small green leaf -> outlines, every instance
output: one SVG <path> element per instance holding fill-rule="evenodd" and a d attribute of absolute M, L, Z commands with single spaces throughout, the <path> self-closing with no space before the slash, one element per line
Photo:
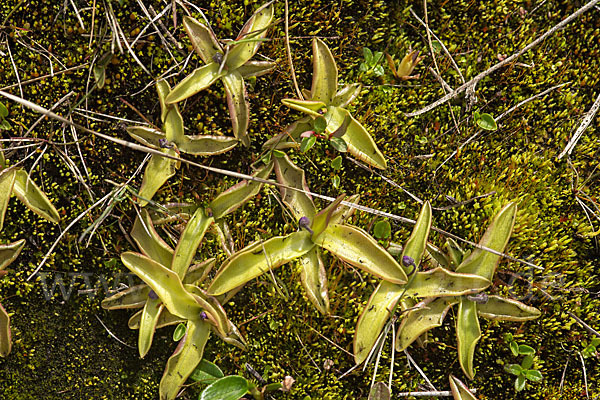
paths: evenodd
<path fill-rule="evenodd" d="M 532 367 L 533 366 L 533 362 L 534 360 L 532 355 L 528 355 L 522 360 L 521 365 L 522 369 L 526 370 Z"/>
<path fill-rule="evenodd" d="M 385 72 L 383 67 L 384 66 L 378 65 L 374 67 L 374 72 L 375 76 L 383 76 Z"/>
<path fill-rule="evenodd" d="M 143 307 L 148 299 L 148 295 L 151 289 L 148 285 L 144 284 L 133 286 L 104 299 L 101 303 L 102 308 L 109 310 L 124 309 L 130 309 Z"/>
<path fill-rule="evenodd" d="M 370 65 L 373 59 L 373 54 L 371 50 L 367 47 L 364 47 L 363 50 L 363 55 L 366 62 Z"/>
<path fill-rule="evenodd" d="M 600 338 L 596 337 L 594 337 L 593 339 L 592 337 L 591 343 L 590 341 L 591 346 L 598 347 L 600 344 Z"/>
<path fill-rule="evenodd" d="M 316 141 L 316 137 L 314 136 L 309 136 L 311 137 L 306 137 L 302 139 L 302 141 L 300 145 L 300 151 L 302 152 L 306 152 L 311 148 L 313 147 Z"/>
<path fill-rule="evenodd" d="M 103 88 L 105 83 L 105 68 L 100 66 L 94 65 L 93 67 L 93 71 L 94 79 L 96 84 L 99 89 Z M 0 114 L 1 116 L 1 111 Z"/>
<path fill-rule="evenodd" d="M 11 125 L 10 124 L 7 120 L 3 119 L 0 122 L 0 130 L 9 130 L 11 129 Z"/>
<path fill-rule="evenodd" d="M 139 193 L 139 203 L 143 208 L 154 195 L 163 185 L 170 178 L 174 175 L 180 162 L 154 154 L 153 154 L 145 169 L 143 178 Z M 172 156 L 178 156 L 174 149 L 163 149 L 162 152 Z"/>
<path fill-rule="evenodd" d="M 293 99 L 285 98 L 287 99 L 282 99 L 282 103 L 287 106 L 293 109 L 307 114 L 313 117 L 318 117 L 322 115 L 321 112 L 327 108 L 326 104 L 322 101 L 306 100 L 301 100 Z M 304 124 L 300 125 L 303 127 Z"/>
<path fill-rule="evenodd" d="M 215 381 L 220 378 L 224 377 L 222 370 L 218 366 L 211 362 L 203 359 L 198 365 L 194 371 L 189 378 L 197 382 L 204 384 L 209 384 Z"/>
<path fill-rule="evenodd" d="M 315 118 L 314 123 L 314 129 L 316 133 L 320 133 L 324 132 L 327 126 L 327 120 L 322 116 L 318 116 L 320 117 Z"/>
<path fill-rule="evenodd" d="M 173 333 L 173 341 L 177 341 L 176 342 L 182 339 L 186 332 L 186 325 L 183 323 L 179 323 L 175 329 Z"/>
<path fill-rule="evenodd" d="M 517 376 L 521 374 L 522 370 L 521 366 L 517 364 L 510 364 L 504 366 L 505 371 L 509 373 Z"/>
<path fill-rule="evenodd" d="M 432 46 L 433 50 L 435 53 L 439 53 L 442 49 L 442 45 L 437 41 L 432 41 Z"/>
<path fill-rule="evenodd" d="M 2 163 L 0 163 L 0 232 L 2 229 L 5 215 L 12 192 L 16 175 L 16 171 L 7 169 L 2 170 L 3 166 Z M 0 162 L 3 161 L 2 157 L 2 153 L 0 150 Z"/>
<path fill-rule="evenodd" d="M 0 103 L 0 118 L 6 118 L 8 115 L 8 110 L 5 105 L 1 102 Z"/>
<path fill-rule="evenodd" d="M 334 175 L 332 178 L 332 184 L 335 189 L 339 189 L 340 185 L 340 177 L 338 175 Z"/>
<path fill-rule="evenodd" d="M 283 387 L 282 383 L 278 382 L 273 383 L 269 384 L 268 384 L 264 386 L 264 393 L 268 393 L 276 391 L 282 389 Z"/>
<path fill-rule="evenodd" d="M 348 151 L 348 145 L 344 139 L 336 137 L 331 137 L 330 142 L 332 146 L 333 147 L 338 151 L 343 153 Z"/>
<path fill-rule="evenodd" d="M 529 371 L 525 371 L 525 377 L 529 380 L 535 382 L 541 381 L 543 378 L 542 374 L 537 370 L 527 370 Z"/>
<path fill-rule="evenodd" d="M 282 151 L 276 149 L 272 151 L 273 156 L 275 156 L 277 158 L 284 158 L 286 155 L 286 153 Z"/>
<path fill-rule="evenodd" d="M 342 158 L 341 156 L 337 156 L 336 158 L 331 161 L 331 166 L 334 170 L 338 171 L 341 169 L 342 163 Z"/>
<path fill-rule="evenodd" d="M 25 244 L 25 240 L 21 238 L 21 240 L 3 245 L 0 245 L 0 271 L 2 270 L 12 263 L 18 256 L 23 248 Z"/>
<path fill-rule="evenodd" d="M 227 376 L 220 379 L 209 385 L 200 395 L 199 400 L 238 400 L 248 392 L 248 381 L 240 376 L 235 375 L 231 376 Z"/>
<path fill-rule="evenodd" d="M 218 52 L 223 53 L 223 50 L 212 30 L 207 26 L 193 18 L 185 15 L 183 19 L 183 24 L 189 38 L 197 54 L 199 54 L 204 63 L 208 64 L 212 62 L 212 57 Z"/>
<path fill-rule="evenodd" d="M 516 378 L 515 383 L 515 388 L 517 392 L 522 390 L 525 388 L 526 380 L 526 379 L 524 375 L 520 375 Z"/>
<path fill-rule="evenodd" d="M 368 71 L 368 65 L 366 63 L 362 62 L 363 63 L 360 63 L 359 67 L 359 71 L 363 73 Z"/>
<path fill-rule="evenodd" d="M 208 156 L 221 154 L 226 152 L 235 147 L 240 142 L 235 138 L 227 136 L 207 135 L 198 135 L 190 136 L 186 135 L 179 144 L 177 142 L 178 149 L 183 153 L 202 156 Z"/>
<path fill-rule="evenodd" d="M 391 226 L 389 222 L 390 221 L 384 220 L 383 221 L 379 221 L 375 224 L 374 229 L 374 236 L 379 239 L 386 239 L 390 237 L 391 235 Z"/>
<path fill-rule="evenodd" d="M 477 123 L 479 127 L 485 130 L 494 131 L 498 129 L 495 119 L 491 115 L 486 113 L 482 113 L 476 120 Z"/>
<path fill-rule="evenodd" d="M 377 51 L 376 51 L 373 56 L 373 60 L 372 65 L 377 65 L 383 58 L 383 52 Z"/>
<path fill-rule="evenodd" d="M 518 301 L 493 295 L 488 297 L 488 301 L 479 305 L 478 308 L 478 314 L 485 318 L 494 320 L 517 321 L 526 321 L 538 318 L 541 314 L 540 310 L 522 303 Z"/>
<path fill-rule="evenodd" d="M 518 351 L 520 355 L 531 355 L 535 354 L 535 350 L 531 347 L 527 345 L 519 345 Z"/>
<path fill-rule="evenodd" d="M 0 303 L 0 357 L 6 357 L 10 353 L 12 346 L 12 339 L 10 325 L 10 318 L 8 314 Z"/>
<path fill-rule="evenodd" d="M 519 354 L 519 347 L 518 343 L 513 341 L 509 343 L 509 347 L 511 351 L 514 356 L 518 356 Z"/>

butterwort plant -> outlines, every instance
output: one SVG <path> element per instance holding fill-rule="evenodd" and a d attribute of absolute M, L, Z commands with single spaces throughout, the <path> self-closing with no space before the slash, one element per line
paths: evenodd
<path fill-rule="evenodd" d="M 454 243 L 449 248 L 451 254 L 446 256 L 431 247 L 437 261 L 449 268 L 456 264 L 455 273 L 479 277 L 485 284 L 470 287 L 465 293 L 455 296 L 430 296 L 423 301 L 423 306 L 408 311 L 397 332 L 397 350 L 404 350 L 419 337 L 431 329 L 441 325 L 446 314 L 452 306 L 458 304 L 458 312 L 456 318 L 456 328 L 458 359 L 464 373 L 470 380 L 475 376 L 473 361 L 476 346 L 481 337 L 481 333 L 479 321 L 480 317 L 493 320 L 526 321 L 538 318 L 540 314 L 539 310 L 515 300 L 488 294 L 482 291 L 490 286 L 500 259 L 499 255 L 480 248 L 485 247 L 500 253 L 503 252 L 511 236 L 516 216 L 517 207 L 515 203 L 509 203 L 496 214 L 479 242 L 480 246 L 468 255 Z"/>
<path fill-rule="evenodd" d="M 235 138 L 215 135 L 185 135 L 184 130 L 184 122 L 177 104 L 166 104 L 165 99 L 171 90 L 168 84 L 165 80 L 157 82 L 156 87 L 161 108 L 161 114 L 162 130 L 144 126 L 133 126 L 126 128 L 132 138 L 147 146 L 155 148 L 168 155 L 175 157 L 180 153 L 201 156 L 207 156 L 221 154 L 235 147 L 238 142 Z M 153 154 L 145 170 L 141 186 L 138 195 L 138 201 L 141 206 L 146 205 L 156 192 L 169 178 L 173 176 L 180 165 L 179 161 Z"/>
<path fill-rule="evenodd" d="M 258 8 L 243 27 L 236 39 L 232 41 L 220 42 L 217 38 L 209 25 L 202 23 L 191 17 L 186 16 L 183 21 L 184 27 L 196 52 L 206 65 L 197 69 L 176 85 L 166 98 L 166 103 L 171 104 L 177 103 L 207 88 L 219 79 L 224 83 L 234 136 L 246 146 L 251 143 L 247 133 L 249 121 L 249 105 L 244 78 L 260 76 L 266 74 L 276 66 L 273 62 L 251 60 L 258 50 L 261 43 L 265 38 L 268 28 L 271 23 L 274 13 L 273 0 Z"/>
<path fill-rule="evenodd" d="M 338 91 L 338 69 L 331 51 L 322 40 L 315 38 L 312 43 L 313 55 L 313 69 L 311 91 L 303 90 L 304 100 L 298 99 L 282 99 L 283 104 L 293 109 L 309 115 L 299 120 L 287 128 L 286 132 L 273 138 L 267 142 L 264 146 L 278 149 L 295 146 L 301 141 L 308 141 L 310 137 L 322 132 L 321 136 L 329 140 L 338 151 L 347 151 L 355 157 L 374 167 L 381 169 L 386 169 L 386 161 L 373 139 L 362 124 L 351 115 L 347 108 L 354 99 L 360 94 L 361 84 L 348 84 Z"/>
<path fill-rule="evenodd" d="M 320 249 L 325 249 L 342 260 L 356 267 L 390 282 L 401 284 L 406 283 L 407 279 L 405 272 L 395 259 L 367 233 L 361 229 L 343 222 L 350 211 L 350 204 L 342 204 L 344 194 L 318 213 L 311 198 L 305 193 L 283 188 L 282 193 L 283 201 L 297 219 L 300 230 L 284 236 L 278 236 L 252 243 L 231 256 L 221 267 L 208 288 L 208 293 L 215 296 L 220 295 L 237 288 L 268 271 L 276 268 L 295 260 L 299 260 L 301 271 L 301 278 L 308 297 L 318 310 L 324 313 L 328 312 L 327 280 L 320 254 Z M 307 190 L 304 172 L 298 168 L 285 156 L 275 159 L 275 165 L 278 181 L 286 185 Z"/>

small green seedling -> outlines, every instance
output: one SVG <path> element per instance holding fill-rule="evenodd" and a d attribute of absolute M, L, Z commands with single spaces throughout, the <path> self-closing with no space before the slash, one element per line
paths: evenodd
<path fill-rule="evenodd" d="M 359 70 L 361 73 L 365 73 L 367 76 L 371 75 L 380 76 L 384 76 L 384 68 L 380 64 L 383 59 L 383 52 L 377 51 L 374 53 L 367 47 L 363 47 L 364 62 L 360 63 Z"/>
<path fill-rule="evenodd" d="M 584 358 L 597 357 L 597 348 L 600 344 L 600 338 L 596 337 L 595 338 L 594 337 L 588 345 L 585 341 L 584 343 L 585 347 L 582 351 L 582 355 Z"/>
<path fill-rule="evenodd" d="M 496 131 L 498 128 L 495 120 L 493 116 L 489 114 L 485 113 L 480 113 L 477 111 L 473 111 L 473 117 L 478 126 L 482 129 L 490 131 Z"/>
<path fill-rule="evenodd" d="M 282 382 L 267 384 L 262 377 L 247 365 L 253 373 L 263 386 L 259 386 L 243 377 L 238 375 L 225 376 L 218 366 L 206 360 L 202 360 L 190 378 L 199 383 L 204 384 L 210 383 L 202 392 L 197 400 L 238 400 L 249 394 L 256 400 L 264 400 L 267 394 L 277 391 L 289 391 L 294 381 L 295 380 L 287 375 Z"/>
<path fill-rule="evenodd" d="M 390 238 L 391 236 L 391 226 L 389 222 L 385 220 L 381 220 L 383 221 L 378 221 L 374 226 L 374 237 L 380 240 L 386 240 Z"/>
<path fill-rule="evenodd" d="M 513 338 L 511 334 L 507 334 L 505 338 L 513 355 L 518 356 L 523 355 L 525 356 L 520 365 L 518 364 L 509 364 L 504 367 L 505 371 L 518 377 L 515 380 L 515 389 L 517 392 L 522 391 L 525 387 L 527 380 L 534 382 L 540 382 L 543 378 L 541 372 L 533 368 L 535 350 L 531 347 L 527 345 L 519 345 Z"/>

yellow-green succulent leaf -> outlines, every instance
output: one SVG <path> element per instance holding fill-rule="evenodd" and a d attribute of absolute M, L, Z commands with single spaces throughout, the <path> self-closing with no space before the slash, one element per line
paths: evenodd
<path fill-rule="evenodd" d="M 329 223 L 340 224 L 344 222 L 353 215 L 356 210 L 356 208 L 343 204 L 339 204 L 331 214 L 330 221 Z M 359 193 L 354 195 L 350 196 L 343 201 L 350 203 L 358 204 L 360 197 Z"/>
<path fill-rule="evenodd" d="M 154 195 L 167 180 L 174 175 L 179 164 L 179 161 L 153 154 L 150 159 L 145 169 L 140 189 L 138 194 L 140 198 L 138 202 L 142 208 L 147 204 L 147 200 L 151 200 Z M 173 156 L 177 156 L 175 149 L 162 149 L 163 153 Z"/>
<path fill-rule="evenodd" d="M 125 128 L 132 138 L 144 145 L 149 147 L 160 148 L 160 140 L 165 139 L 165 135 L 162 131 L 152 128 L 145 126 L 133 126 Z"/>
<path fill-rule="evenodd" d="M 195 369 L 202 359 L 205 346 L 210 336 L 210 325 L 202 320 L 197 319 L 188 321 L 186 334 L 180 341 L 175 351 L 167 361 L 166 367 L 159 386 L 159 392 L 160 400 L 171 400 L 175 399 L 181 387 Z"/>
<path fill-rule="evenodd" d="M 121 259 L 126 267 L 134 273 L 153 289 L 155 293 L 160 298 L 171 313 L 185 319 L 192 319 L 197 318 L 201 308 L 195 296 L 186 291 L 181 281 L 175 272 L 139 253 L 127 252 L 120 255 Z"/>
<path fill-rule="evenodd" d="M 310 233 L 306 231 L 299 231 L 286 236 L 277 236 L 258 244 L 254 244 L 250 249 L 243 249 L 234 255 L 222 266 L 208 289 L 209 295 L 218 295 L 223 294 L 240 286 L 270 270 L 276 268 L 293 260 L 305 254 L 314 247 L 314 243 L 310 240 Z"/>
<path fill-rule="evenodd" d="M 195 51 L 201 58 L 206 65 L 214 61 L 213 58 L 217 53 L 223 53 L 223 50 L 218 40 L 210 27 L 189 16 L 184 16 L 183 21 L 183 25 Z"/>
<path fill-rule="evenodd" d="M 316 214 L 315 215 L 311 222 L 312 236 L 312 240 L 316 242 L 319 238 L 319 237 L 331 222 L 331 217 L 340 204 L 345 198 L 345 193 L 339 196 L 325 208 Z"/>
<path fill-rule="evenodd" d="M 10 323 L 10 317 L 4 308 L 0 303 L 0 357 L 6 357 L 10 353 L 12 346 L 12 341 Z"/>
<path fill-rule="evenodd" d="M 242 41 L 242 43 L 235 44 L 230 50 L 225 61 L 229 70 L 236 70 L 252 58 L 256 53 L 263 39 L 267 33 L 267 29 L 271 23 L 274 13 L 273 0 L 258 8 L 243 27 L 235 41 Z"/>
<path fill-rule="evenodd" d="M 143 254 L 166 267 L 171 269 L 171 261 L 173 257 L 173 250 L 160 236 L 156 231 L 150 215 L 146 209 L 142 209 L 140 213 L 136 218 L 131 232 L 131 236 L 138 246 Z"/>
<path fill-rule="evenodd" d="M 13 187 L 16 175 L 16 169 L 5 169 L 0 171 L 0 232 L 2 229 L 3 223 L 9 200 L 13 190 Z"/>
<path fill-rule="evenodd" d="M 312 119 L 309 115 L 296 121 L 287 127 L 283 133 L 274 136 L 262 145 L 264 149 L 284 149 L 292 147 L 299 147 L 301 140 L 300 135 L 304 132 L 313 130 Z"/>
<path fill-rule="evenodd" d="M 258 77 L 266 74 L 272 71 L 276 67 L 276 63 L 272 62 L 264 61 L 247 61 L 244 65 L 240 66 L 237 70 L 244 78 L 253 77 Z"/>
<path fill-rule="evenodd" d="M 172 142 L 179 146 L 179 144 L 184 143 L 186 138 L 184 131 L 184 125 L 183 118 L 176 104 L 167 105 L 168 110 L 165 116 L 163 127 L 165 133 L 165 137 L 168 142 Z"/>
<path fill-rule="evenodd" d="M 488 280 L 477 275 L 469 274 L 463 274 L 449 271 L 441 267 L 436 268 L 423 272 L 417 272 L 414 278 L 412 278 L 407 286 L 407 295 L 418 297 L 435 297 L 458 296 L 480 292 L 492 284 Z"/>
<path fill-rule="evenodd" d="M 198 68 L 176 85 L 165 99 L 166 103 L 171 104 L 179 102 L 188 98 L 207 88 L 211 85 L 218 79 L 222 77 L 222 73 L 219 73 L 219 64 L 212 62 L 199 68 Z"/>
<path fill-rule="evenodd" d="M 430 258 L 434 266 L 439 266 L 444 268 L 449 269 L 451 265 L 451 262 L 447 255 L 436 246 L 427 241 L 426 253 Z"/>
<path fill-rule="evenodd" d="M 358 96 L 362 88 L 362 85 L 357 83 L 346 85 L 336 93 L 333 99 L 331 104 L 336 107 L 345 108 L 353 102 Z"/>
<path fill-rule="evenodd" d="M 15 242 L 6 244 L 4 245 L 0 245 L 0 271 L 4 270 L 7 266 L 11 264 L 18 256 L 23 248 L 25 244 L 25 239 L 22 239 Z"/>
<path fill-rule="evenodd" d="M 526 321 L 536 319 L 542 314 L 537 308 L 526 305 L 518 301 L 493 295 L 487 297 L 487 302 L 478 304 L 477 309 L 479 316 L 493 320 L 516 321 Z"/>
<path fill-rule="evenodd" d="M 477 303 L 468 299 L 465 297 L 461 297 L 456 321 L 456 330 L 457 336 L 459 361 L 464 373 L 469 379 L 473 379 L 475 374 L 473 367 L 473 362 L 474 354 L 477 343 L 481 337 L 481 332 L 477 312 Z"/>
<path fill-rule="evenodd" d="M 404 257 L 410 257 L 414 262 L 417 267 L 420 266 L 423 256 L 427 247 L 427 242 L 432 222 L 432 210 L 429 202 L 427 200 L 423 205 L 412 232 L 411 235 L 404 245 L 401 259 L 404 260 Z M 404 265 L 404 269 L 407 273 L 415 269 L 411 266 Z"/>
<path fill-rule="evenodd" d="M 171 106 L 167 104 L 165 100 L 171 90 L 170 86 L 166 80 L 162 80 L 157 82 L 156 83 L 156 87 L 160 105 L 161 107 L 161 122 L 165 123 L 166 116 Z"/>
<path fill-rule="evenodd" d="M 315 242 L 318 246 L 325 248 L 337 257 L 350 264 L 364 271 L 379 277 L 386 281 L 397 284 L 405 284 L 408 278 L 402 268 L 391 255 L 363 230 L 354 226 L 348 225 L 330 224 L 318 238 Z"/>
<path fill-rule="evenodd" d="M 148 295 L 151 289 L 148 285 L 144 284 L 136 285 L 126 289 L 104 299 L 101 303 L 102 308 L 109 310 L 124 309 L 131 309 L 144 307 L 148 299 Z"/>
<path fill-rule="evenodd" d="M 315 38 L 312 43 L 313 55 L 313 72 L 311 92 L 310 98 L 315 101 L 320 101 L 328 105 L 330 104 L 337 91 L 338 70 L 332 54 L 330 50 L 322 40 Z"/>
<path fill-rule="evenodd" d="M 311 222 L 316 213 L 316 209 L 311 196 L 305 193 L 281 187 L 280 189 L 282 201 L 286 204 L 297 222 L 301 217 L 307 217 Z M 284 185 L 308 191 L 309 189 L 306 180 L 304 170 L 298 167 L 289 159 L 287 154 L 280 158 L 274 158 L 274 163 L 277 180 Z"/>
<path fill-rule="evenodd" d="M 211 210 L 214 220 L 222 219 L 225 215 L 229 214 L 245 203 L 259 192 L 263 184 L 259 182 L 253 181 L 243 180 L 220 194 L 210 203 L 208 208 Z M 269 163 L 254 173 L 252 176 L 263 179 L 267 179 L 273 168 L 273 163 Z"/>
<path fill-rule="evenodd" d="M 184 230 L 181 235 L 173 256 L 171 269 L 183 280 L 200 244 L 202 241 L 206 232 L 214 221 L 213 217 L 207 216 L 203 208 L 199 207 L 188 222 Z"/>
<path fill-rule="evenodd" d="M 22 203 L 28 208 L 35 213 L 49 221 L 54 223 L 58 223 L 60 219 L 58 212 L 44 193 L 30 178 L 26 171 L 22 170 L 15 170 L 15 178 L 13 186 L 13 192 Z"/>
<path fill-rule="evenodd" d="M 450 386 L 453 397 L 454 400 L 477 400 L 477 399 L 464 383 L 457 378 L 452 375 L 449 375 Z"/>
<path fill-rule="evenodd" d="M 358 159 L 376 168 L 385 169 L 387 165 L 385 158 L 378 148 L 368 131 L 349 113 L 350 121 L 345 133 L 341 138 L 348 144 L 348 152 Z"/>
<path fill-rule="evenodd" d="M 249 107 L 244 79 L 240 73 L 235 71 L 223 76 L 222 78 L 225 88 L 228 106 L 234 135 L 244 146 L 249 147 L 250 141 L 247 132 L 249 121 Z"/>
<path fill-rule="evenodd" d="M 320 253 L 316 246 L 307 253 L 299 258 L 299 264 L 301 281 L 305 289 L 306 295 L 311 302 L 322 314 L 327 315 L 329 311 L 328 282 L 326 273 Z"/>
<path fill-rule="evenodd" d="M 433 328 L 441 326 L 444 318 L 450 308 L 460 300 L 456 297 L 441 297 L 443 298 L 429 299 L 424 302 L 424 306 L 408 312 L 404 318 L 397 332 L 396 343 L 396 350 L 401 351 L 407 348 L 422 335 Z"/>
<path fill-rule="evenodd" d="M 184 285 L 189 284 L 198 285 L 204 281 L 208 274 L 214 266 L 216 259 L 214 258 L 210 258 L 200 263 L 192 265 L 188 270 L 183 280 Z"/>
<path fill-rule="evenodd" d="M 178 144 L 178 149 L 183 153 L 200 156 L 208 156 L 222 154 L 234 148 L 239 143 L 238 139 L 226 136 L 206 135 L 197 135 L 193 136 L 186 136 L 180 144 Z"/>
<path fill-rule="evenodd" d="M 479 243 L 481 245 L 499 252 L 503 252 L 511 236 L 516 217 L 517 205 L 513 202 L 505 206 L 499 213 L 495 215 Z M 500 256 L 478 248 L 476 248 L 467 258 L 463 260 L 456 270 L 457 272 L 473 274 L 479 275 L 491 281 L 493 278 Z"/>
<path fill-rule="evenodd" d="M 391 316 L 394 309 L 404 290 L 404 286 L 382 281 L 377 287 L 370 297 L 357 323 L 353 342 L 354 356 L 356 364 L 360 364 L 365 361 L 371 351 L 386 323 Z"/>
<path fill-rule="evenodd" d="M 156 325 L 156 330 L 166 326 L 175 325 L 180 323 L 184 323 L 187 321 L 170 313 L 167 309 L 163 308 L 159 315 Z M 143 309 L 132 315 L 128 321 L 128 328 L 135 330 L 140 328 L 140 323 Z"/>
<path fill-rule="evenodd" d="M 241 340 L 244 344 L 245 342 L 235 327 L 228 318 L 225 311 L 222 306 L 216 298 L 209 295 L 201 289 L 194 285 L 183 285 L 188 291 L 196 296 L 197 300 L 205 311 L 207 312 L 206 318 L 214 325 L 216 333 L 223 338 L 231 336 Z"/>
<path fill-rule="evenodd" d="M 445 246 L 447 250 L 452 268 L 454 271 L 461 263 L 465 256 L 465 253 L 458 243 L 452 238 L 447 238 L 446 241 Z"/>
<path fill-rule="evenodd" d="M 320 101 L 308 100 L 303 100 L 291 99 L 287 98 L 282 100 L 283 104 L 293 109 L 307 114 L 313 117 L 320 117 L 324 113 L 327 108 L 326 104 Z"/>
<path fill-rule="evenodd" d="M 139 327 L 138 340 L 138 349 L 140 358 L 144 358 L 151 346 L 158 319 L 164 307 L 164 305 L 159 298 L 155 299 L 149 298 L 142 311 Z"/>

